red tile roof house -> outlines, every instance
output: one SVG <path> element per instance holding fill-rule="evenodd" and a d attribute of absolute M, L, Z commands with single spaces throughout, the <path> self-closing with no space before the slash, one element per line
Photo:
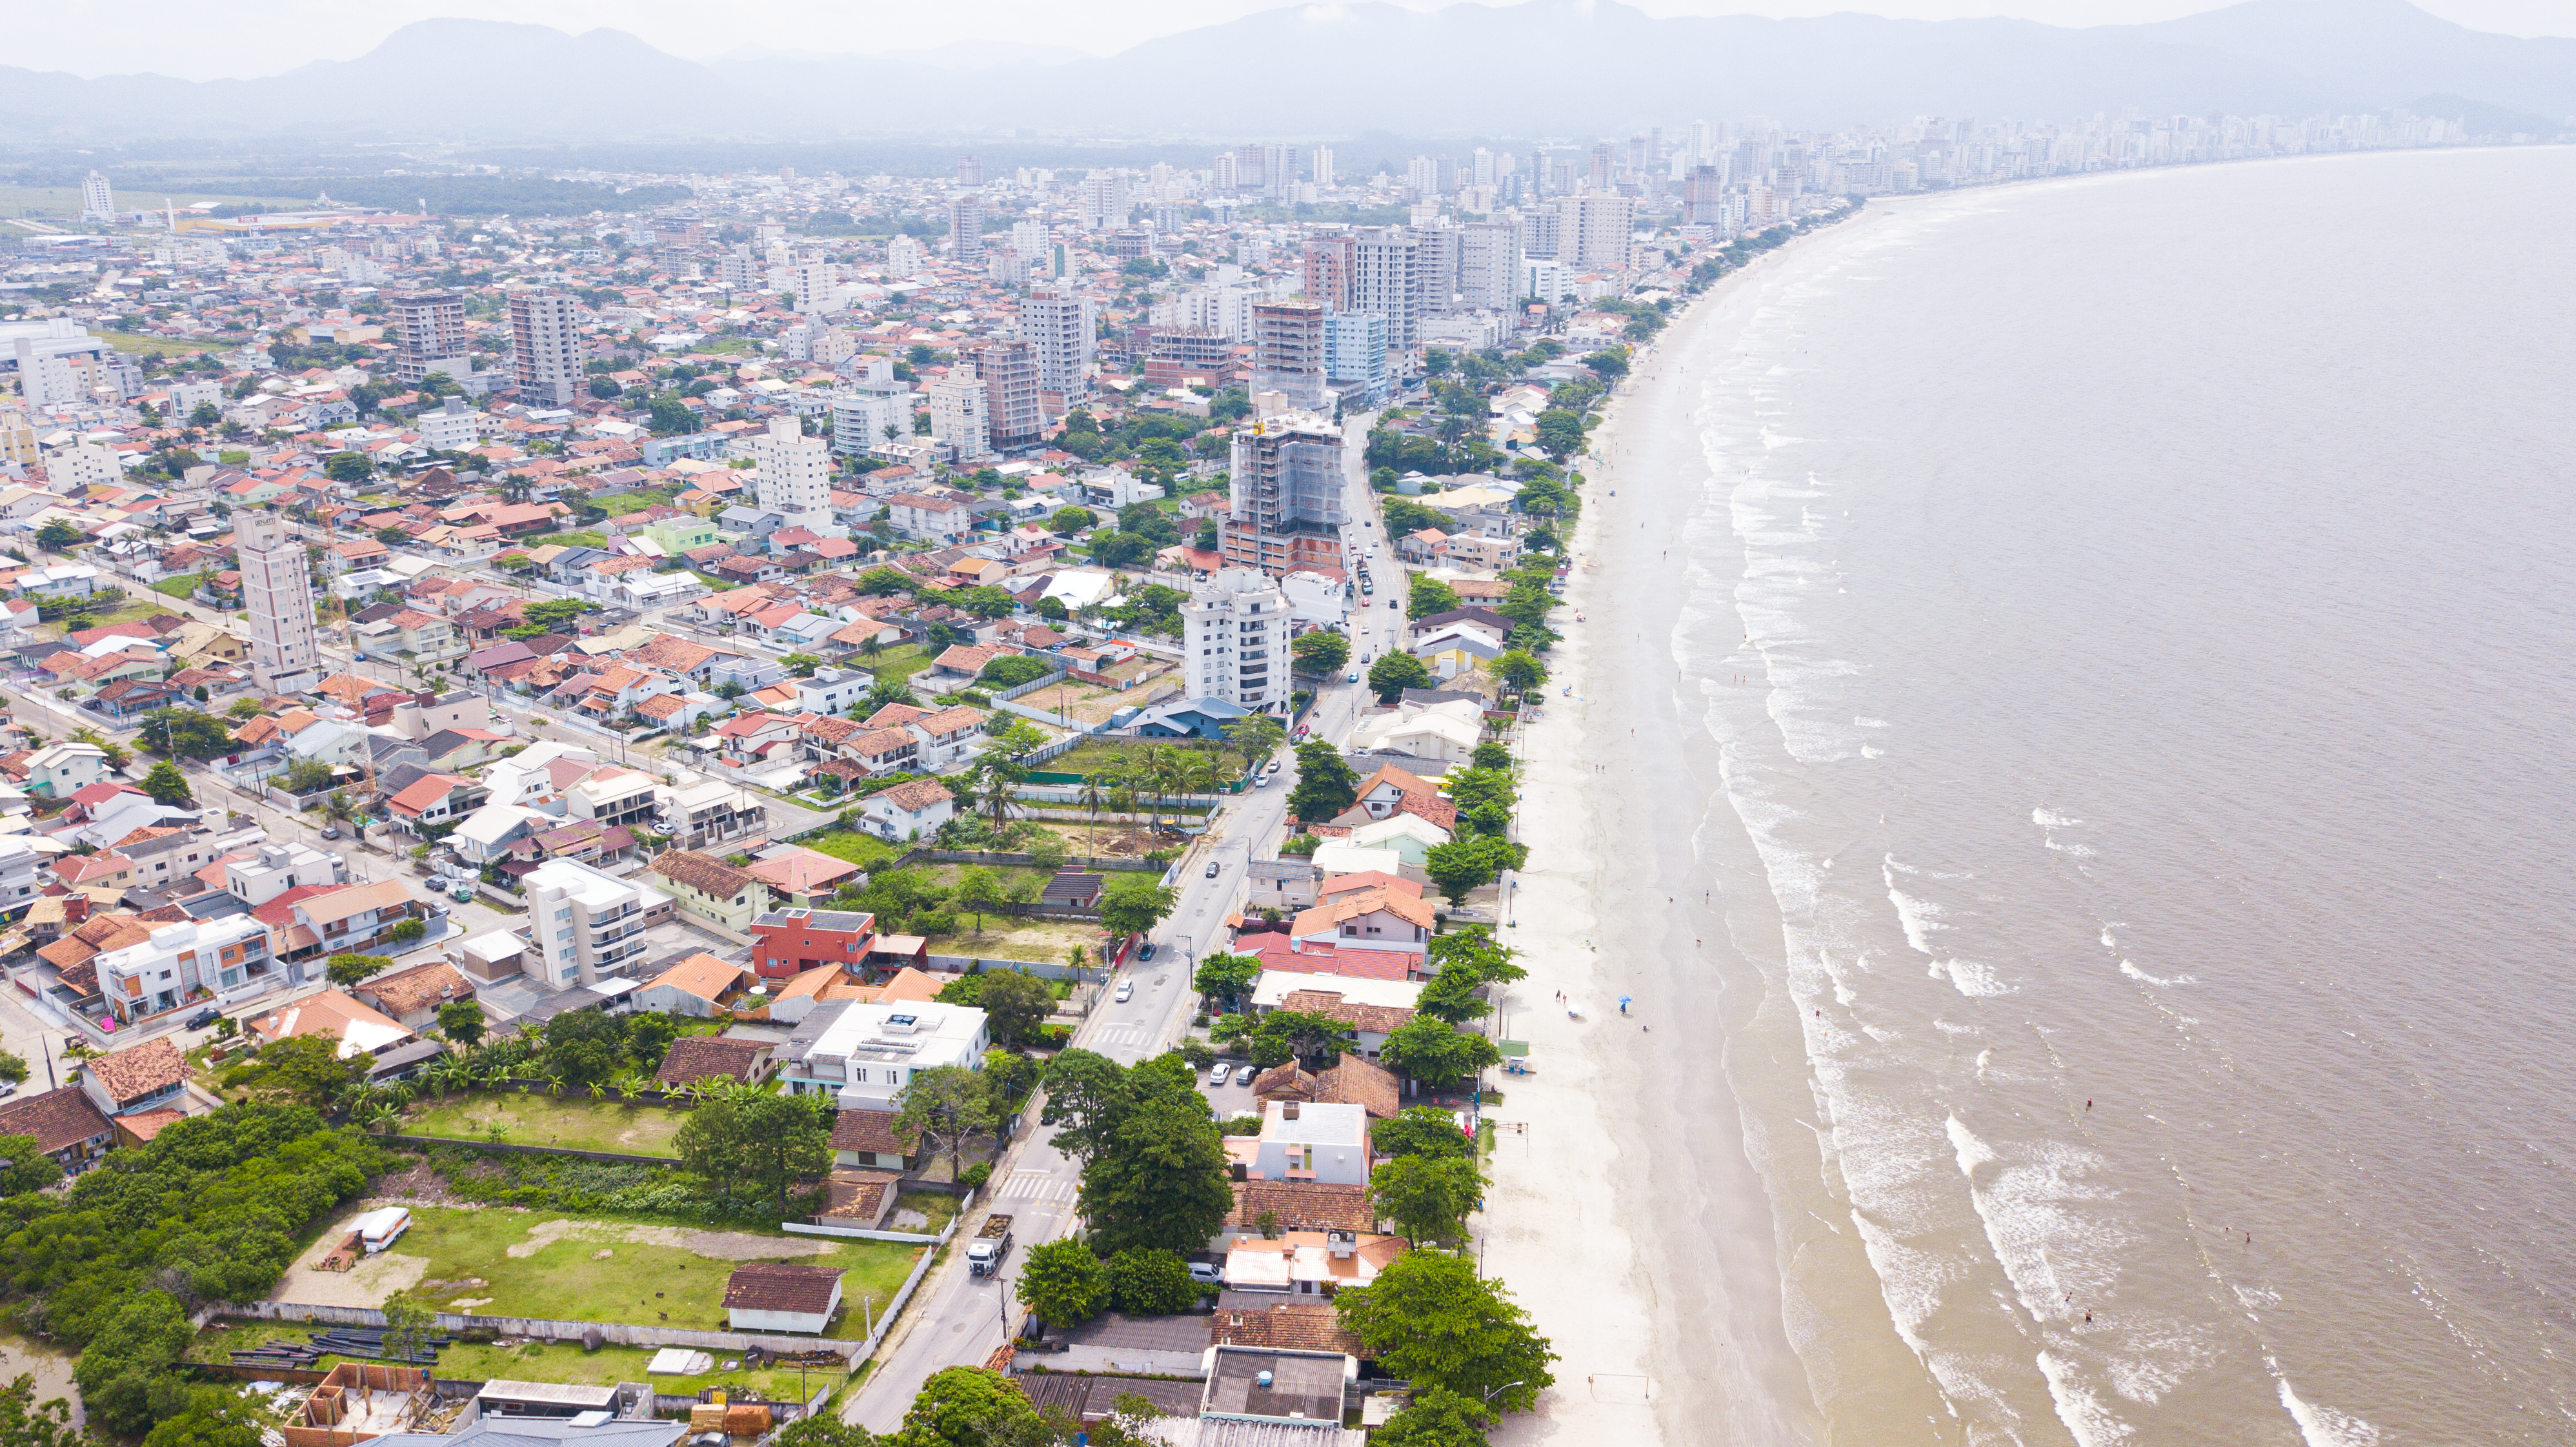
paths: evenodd
<path fill-rule="evenodd" d="M 85 1170 L 114 1145 L 114 1126 L 86 1094 L 83 1085 L 71 1085 L 0 1104 L 0 1136 L 18 1135 L 33 1138 L 39 1151 L 52 1158 L 69 1174 Z"/>
<path fill-rule="evenodd" d="M 738 1331 L 822 1333 L 842 1308 L 840 1269 L 755 1260 L 737 1267 L 728 1279 L 724 1300 L 730 1329 Z"/>
<path fill-rule="evenodd" d="M 103 1115 L 115 1117 L 170 1105 L 182 1095 L 186 1070 L 184 1058 L 166 1035 L 81 1062 L 81 1090 Z"/>

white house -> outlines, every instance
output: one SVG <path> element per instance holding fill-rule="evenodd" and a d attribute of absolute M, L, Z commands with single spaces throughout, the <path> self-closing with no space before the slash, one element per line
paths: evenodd
<path fill-rule="evenodd" d="M 1369 1181 L 1371 1148 L 1366 1107 L 1361 1105 L 1289 1101 L 1268 1102 L 1251 1170 L 1263 1180 L 1310 1180 L 1330 1184 L 1365 1184 Z"/>
<path fill-rule="evenodd" d="M 860 804 L 860 828 L 888 841 L 903 842 L 928 838 L 954 815 L 954 797 L 946 787 L 933 779 L 908 781 L 870 796 Z"/>
<path fill-rule="evenodd" d="M 935 1003 L 850 1003 L 816 1036 L 814 1043 L 792 1058 L 793 1045 L 781 1051 L 779 1077 L 790 1094 L 833 1092 L 842 1110 L 893 1111 L 896 1097 L 917 1071 L 946 1065 L 979 1070 L 990 1041 L 986 1013 L 979 1008 Z"/>
<path fill-rule="evenodd" d="M 841 1307 L 841 1270 L 783 1262 L 750 1262 L 736 1268 L 728 1278 L 724 1300 L 730 1329 L 740 1332 L 768 1332 L 823 1333 Z"/>

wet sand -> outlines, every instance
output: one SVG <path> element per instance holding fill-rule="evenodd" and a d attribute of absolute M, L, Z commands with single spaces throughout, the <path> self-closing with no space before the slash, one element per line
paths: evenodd
<path fill-rule="evenodd" d="M 1768 1016 L 1788 1051 L 1797 1050 L 1791 1013 L 1730 950 L 1780 950 L 1778 921 L 1750 844 L 1722 796 L 1696 693 L 1684 697 L 1671 643 L 1685 595 L 1685 528 L 1710 478 L 1691 411 L 1736 293 L 1762 279 L 1767 259 L 1711 289 L 1640 363 L 1593 437 L 1608 465 L 1587 470 L 1586 502 L 1544 710 L 1527 732 L 1523 835 L 1533 851 L 1505 932 L 1529 969 L 1496 1023 L 1530 1044 L 1531 1076 L 1498 1076 L 1506 1100 L 1489 1114 L 1497 1130 L 1485 1269 L 1505 1280 L 1561 1356 L 1538 1411 L 1504 1424 L 1498 1443 L 1755 1444 L 1819 1442 L 1828 1435 L 1784 1314 L 1779 1234 L 1724 1071 L 1727 1042 Z M 1803 1081 L 1803 1061 L 1784 1060 L 1770 1077 Z M 1562 990 L 1585 1006 L 1578 1021 L 1557 1002 Z"/>

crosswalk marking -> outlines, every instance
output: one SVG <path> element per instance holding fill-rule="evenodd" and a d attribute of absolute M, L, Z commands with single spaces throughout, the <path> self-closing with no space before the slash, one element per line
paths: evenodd
<path fill-rule="evenodd" d="M 1106 1045 L 1131 1045 L 1137 1043 L 1141 1035 L 1141 1027 L 1130 1024 L 1104 1026 L 1098 1036 L 1099 1043 Z"/>
<path fill-rule="evenodd" d="M 1076 1196 L 1076 1182 L 1070 1178 L 1051 1176 L 1043 1172 L 1015 1171 L 998 1191 L 998 1199 L 1035 1202 L 1069 1202 Z"/>

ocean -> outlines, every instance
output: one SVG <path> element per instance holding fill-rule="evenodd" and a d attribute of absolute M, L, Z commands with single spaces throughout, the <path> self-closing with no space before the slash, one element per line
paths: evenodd
<path fill-rule="evenodd" d="M 1669 657 L 1721 790 L 1694 836 L 1719 889 L 1768 897 L 1777 936 L 1739 937 L 1741 983 L 1795 1005 L 1738 1025 L 1724 1068 L 1780 1232 L 1783 1311 L 1830 1438 L 1847 1442 L 2383 1444 L 2576 1441 L 2576 1104 L 2567 1082 L 2576 982 L 2567 836 L 2576 808 L 2564 738 L 2576 704 L 2576 451 L 2564 434 L 2576 383 L 2576 149 L 2361 155 L 2123 174 L 1888 202 L 1760 267 L 1657 362 L 1686 372 L 1708 476 L 1689 507 L 1686 596 Z"/>

